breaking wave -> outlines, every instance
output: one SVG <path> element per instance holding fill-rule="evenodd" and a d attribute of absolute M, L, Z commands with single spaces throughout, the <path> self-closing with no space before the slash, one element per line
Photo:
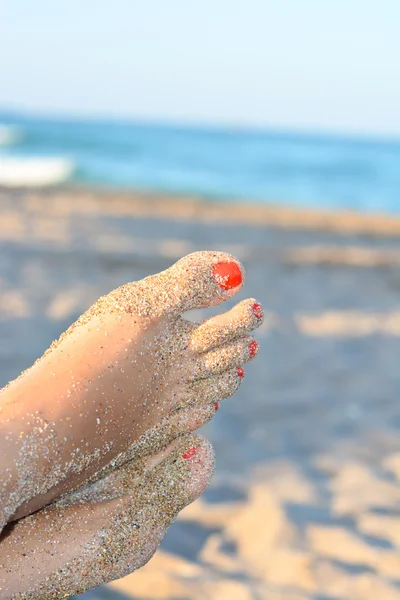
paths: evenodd
<path fill-rule="evenodd" d="M 11 157 L 0 157 L 0 186 L 9 187 L 45 187 L 59 184 L 70 179 L 75 169 L 74 162 L 63 158 L 33 158 Z"/>

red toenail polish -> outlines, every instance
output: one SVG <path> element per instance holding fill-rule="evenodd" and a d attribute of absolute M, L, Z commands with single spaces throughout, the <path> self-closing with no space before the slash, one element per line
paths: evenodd
<path fill-rule="evenodd" d="M 263 310 L 260 304 L 256 302 L 252 305 L 252 309 L 257 319 L 261 319 L 263 315 Z"/>
<path fill-rule="evenodd" d="M 214 403 L 215 411 L 218 411 L 219 407 L 219 402 L 216 402 Z"/>
<path fill-rule="evenodd" d="M 242 283 L 242 273 L 237 263 L 233 262 L 228 262 L 224 263 L 220 263 L 216 264 L 213 268 L 213 275 L 216 280 L 221 288 L 225 290 L 233 289 L 238 286 Z"/>
<path fill-rule="evenodd" d="M 244 369 L 240 366 L 238 367 L 237 368 L 237 373 L 240 378 L 244 378 L 245 374 L 245 373 Z"/>
<path fill-rule="evenodd" d="M 255 340 L 250 343 L 248 349 L 249 347 L 249 352 L 250 356 L 255 356 L 258 350 L 258 344 Z"/>
<path fill-rule="evenodd" d="M 182 456 L 185 460 L 188 460 L 192 458 L 196 455 L 197 451 L 198 450 L 194 447 L 192 447 L 188 449 Z"/>

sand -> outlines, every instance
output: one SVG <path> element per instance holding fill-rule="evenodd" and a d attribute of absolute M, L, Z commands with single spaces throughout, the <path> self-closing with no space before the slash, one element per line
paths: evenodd
<path fill-rule="evenodd" d="M 0 193 L 0 369 L 2 385 L 28 366 L 72 321 L 100 295 L 121 284 L 161 270 L 186 253 L 202 248 L 233 252 L 247 267 L 247 283 L 238 300 L 250 295 L 265 304 L 267 317 L 259 335 L 261 357 L 246 369 L 246 379 L 236 397 L 221 404 L 221 410 L 204 431 L 216 447 L 217 473 L 204 497 L 183 511 L 155 558 L 140 571 L 86 596 L 93 600 L 101 598 L 239 600 L 400 600 L 400 414 L 399 395 L 400 305 L 400 221 L 391 217 L 238 206 L 213 207 L 198 200 L 103 194 L 64 191 Z M 213 312 L 202 310 L 189 318 L 205 317 Z"/>

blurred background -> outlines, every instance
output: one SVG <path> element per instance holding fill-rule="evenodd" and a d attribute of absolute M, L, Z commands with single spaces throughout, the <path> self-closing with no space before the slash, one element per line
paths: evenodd
<path fill-rule="evenodd" d="M 246 288 L 234 301 L 253 296 L 263 303 L 268 316 L 258 335 L 262 347 L 237 396 L 224 402 L 217 416 L 203 429 L 217 450 L 217 469 L 209 490 L 173 524 L 155 558 L 139 572 L 79 597 L 89 599 L 322 600 L 400 600 L 400 419 L 398 358 L 400 347 L 400 71 L 399 4 L 393 0 L 316 1 L 218 0 L 189 3 L 178 0 L 60 2 L 15 0 L 0 7 L 0 386 L 20 374 L 99 296 L 124 283 L 164 269 L 184 254 L 201 249 L 230 251 L 244 262 L 247 272 Z M 210 311 L 197 311 L 193 318 L 209 317 Z"/>

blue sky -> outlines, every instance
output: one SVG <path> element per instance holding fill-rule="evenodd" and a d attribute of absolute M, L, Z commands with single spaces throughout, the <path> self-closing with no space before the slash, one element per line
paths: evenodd
<path fill-rule="evenodd" d="M 400 134 L 400 2 L 396 0 L 204 0 L 197 2 L 182 0 L 14 0 L 0 4 L 0 106 L 72 114 L 115 116 L 178 121 L 224 123 L 333 130 Z"/>

